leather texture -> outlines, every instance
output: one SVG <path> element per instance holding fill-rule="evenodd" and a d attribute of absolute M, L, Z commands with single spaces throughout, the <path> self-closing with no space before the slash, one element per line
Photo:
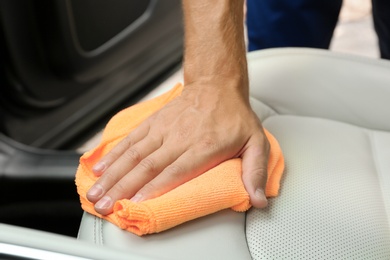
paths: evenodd
<path fill-rule="evenodd" d="M 140 237 L 129 232 L 122 230 L 111 223 L 89 214 L 85 212 L 80 226 L 79 235 L 79 239 L 91 242 L 111 248 L 124 249 L 130 249 L 140 255 L 147 254 L 158 259 L 252 259 L 248 249 L 245 236 L 245 213 L 238 213 L 229 209 L 201 218 L 188 222 L 176 227 L 157 234 Z"/>
<path fill-rule="evenodd" d="M 147 260 L 156 259 L 149 256 L 147 252 L 143 252 L 140 256 L 130 249 L 122 250 L 103 247 L 86 242 L 81 241 L 74 238 L 25 228 L 8 225 L 0 223 L 0 259 L 40 259 L 44 260 L 53 259 L 84 260 L 90 259 L 103 260 L 111 259 L 120 260 L 134 259 L 141 260 Z"/>
<path fill-rule="evenodd" d="M 297 48 L 284 48 L 250 53 L 248 57 L 251 87 L 251 103 L 264 125 L 278 140 L 283 150 L 286 162 L 286 170 L 282 182 L 280 196 L 271 200 L 268 208 L 264 210 L 251 209 L 246 215 L 226 210 L 185 224 L 162 233 L 140 238 L 86 213 L 80 227 L 79 239 L 106 246 L 167 259 L 318 259 L 390 259 L 390 253 L 390 62 L 334 53 L 328 51 Z"/>
<path fill-rule="evenodd" d="M 390 106 L 390 63 L 386 61 L 373 60 L 308 49 L 281 49 L 255 53 L 249 56 L 250 71 L 252 86 L 252 103 L 254 107 L 263 106 L 260 116 L 264 125 L 279 141 L 286 159 L 286 168 L 280 196 L 270 200 L 269 207 L 265 210 L 252 209 L 247 215 L 246 232 L 251 255 L 255 259 L 390 259 Z"/>

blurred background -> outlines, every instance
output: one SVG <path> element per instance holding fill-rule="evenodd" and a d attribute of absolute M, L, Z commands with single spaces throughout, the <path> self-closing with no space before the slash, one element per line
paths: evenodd
<path fill-rule="evenodd" d="M 338 24 L 335 30 L 330 49 L 334 51 L 348 53 L 370 57 L 377 58 L 379 57 L 379 53 L 377 41 L 377 37 L 373 28 L 373 25 L 371 9 L 371 0 L 344 0 Z"/>

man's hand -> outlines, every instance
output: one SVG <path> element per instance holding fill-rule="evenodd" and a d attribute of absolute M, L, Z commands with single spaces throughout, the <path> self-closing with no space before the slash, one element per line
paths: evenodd
<path fill-rule="evenodd" d="M 138 202 L 159 196 L 199 175 L 227 159 L 238 157 L 243 158 L 243 180 L 253 205 L 259 207 L 264 207 L 267 203 L 264 193 L 267 175 L 268 143 L 259 121 L 247 103 L 243 101 L 241 93 L 232 91 L 228 92 L 216 91 L 206 85 L 195 83 L 184 88 L 182 95 L 171 102 L 144 122 L 123 140 L 94 167 L 95 174 L 101 176 L 87 194 L 88 199 L 95 204 L 96 211 L 104 215 L 112 212 L 114 201 L 125 198 L 131 198 L 133 202 Z"/>

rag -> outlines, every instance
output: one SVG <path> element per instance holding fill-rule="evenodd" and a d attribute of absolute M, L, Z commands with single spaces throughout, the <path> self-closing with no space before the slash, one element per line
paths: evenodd
<path fill-rule="evenodd" d="M 146 119 L 180 94 L 183 88 L 182 84 L 178 84 L 166 93 L 151 100 L 134 105 L 121 111 L 112 118 L 104 129 L 101 142 L 98 146 L 82 155 L 76 175 L 76 184 L 82 207 L 84 211 L 109 221 L 122 228 L 140 236 L 147 234 L 156 233 L 166 230 L 188 221 L 217 212 L 221 210 L 230 208 L 235 211 L 243 212 L 251 208 L 250 199 L 242 181 L 241 158 L 236 158 L 225 161 L 197 177 L 158 197 L 137 203 L 132 202 L 128 199 L 123 199 L 115 202 L 113 212 L 107 215 L 101 215 L 94 210 L 94 204 L 89 201 L 86 196 L 87 192 L 98 178 L 92 171 L 92 167 L 121 140 Z M 270 144 L 270 150 L 268 164 L 268 177 L 265 191 L 266 197 L 273 197 L 278 195 L 281 179 L 284 169 L 284 158 L 280 147 L 277 141 L 265 128 L 264 130 Z"/>

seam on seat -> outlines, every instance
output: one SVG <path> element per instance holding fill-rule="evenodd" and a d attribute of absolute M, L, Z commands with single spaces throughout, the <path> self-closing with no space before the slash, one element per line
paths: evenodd
<path fill-rule="evenodd" d="M 377 159 L 378 150 L 376 147 L 375 136 L 375 132 L 373 131 L 367 131 L 368 133 L 368 137 L 370 145 L 372 158 L 374 163 L 375 172 L 378 179 L 381 191 L 382 196 L 382 200 L 385 210 L 385 212 L 387 216 L 387 220 L 389 228 L 390 228 L 390 222 L 389 224 L 390 215 L 390 211 L 389 206 L 385 201 L 386 198 L 384 197 L 386 193 L 385 192 L 385 182 L 382 176 L 383 176 L 384 173 L 382 172 L 381 168 Z"/>
<path fill-rule="evenodd" d="M 104 223 L 102 219 L 99 218 L 100 225 L 99 229 L 100 233 L 100 244 L 103 245 L 104 245 L 103 229 L 103 223 Z"/>
<path fill-rule="evenodd" d="M 94 233 L 94 244 L 97 244 L 96 227 L 96 225 L 97 219 L 95 215 L 94 217 L 94 227 L 93 225 Z"/>
<path fill-rule="evenodd" d="M 94 217 L 93 230 L 93 241 L 95 245 L 96 243 L 96 217 Z"/>
<path fill-rule="evenodd" d="M 94 216 L 94 222 L 93 227 L 94 231 L 93 235 L 94 239 L 94 244 L 104 245 L 103 234 L 103 223 L 102 219 L 98 218 L 99 217 Z"/>

